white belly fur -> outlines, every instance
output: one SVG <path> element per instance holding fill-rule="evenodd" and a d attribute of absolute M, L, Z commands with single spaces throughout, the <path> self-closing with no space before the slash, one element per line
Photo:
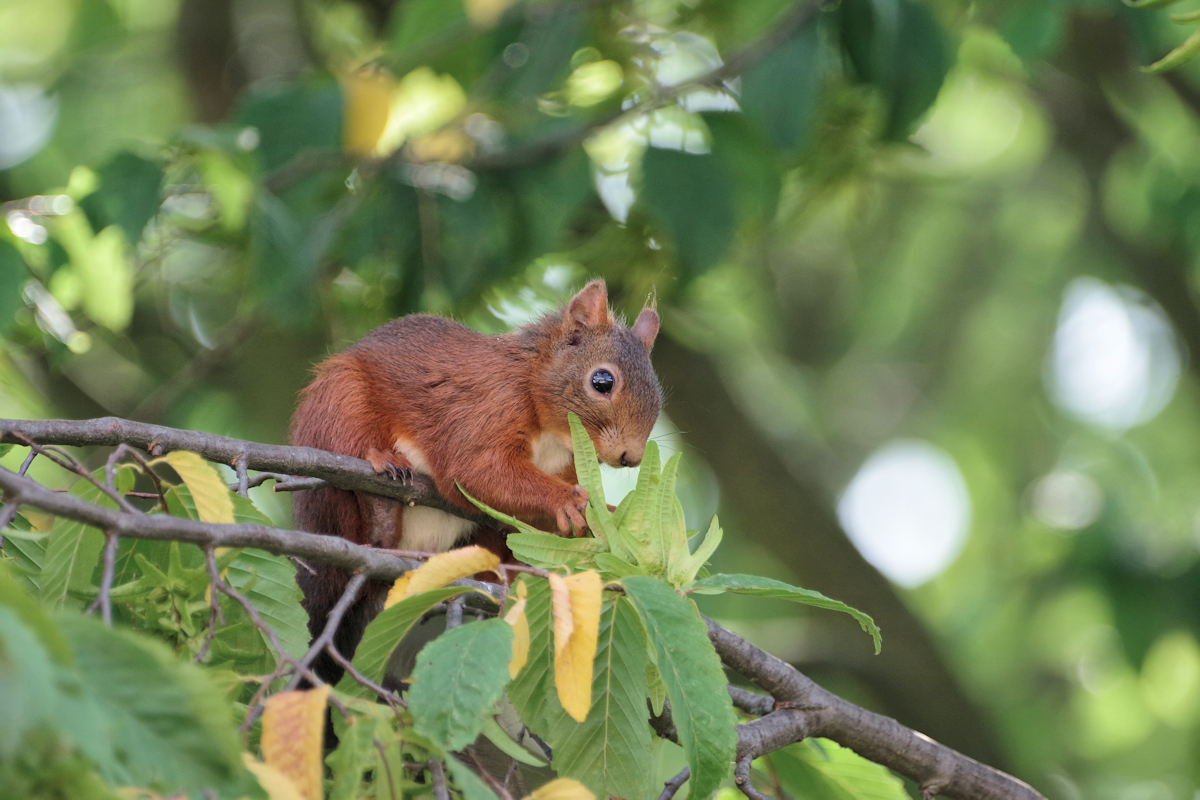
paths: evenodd
<path fill-rule="evenodd" d="M 428 552 L 443 552 L 449 549 L 475 526 L 475 523 L 436 509 L 420 506 L 414 506 L 403 509 L 402 545 L 404 549 Z"/>
<path fill-rule="evenodd" d="M 403 508 L 402 548 L 409 550 L 432 552 L 444 552 L 452 547 L 474 527 L 474 523 L 439 510 L 422 506 Z M 531 459 L 535 466 L 548 474 L 556 475 L 573 462 L 573 451 L 555 435 L 543 434 L 533 442 Z M 428 463 L 423 454 L 414 444 L 402 438 L 396 441 L 394 448 L 411 463 L 415 472 L 430 475 Z"/>
<path fill-rule="evenodd" d="M 572 449 L 557 436 L 548 433 L 544 433 L 532 442 L 532 463 L 547 474 L 555 476 L 572 463 L 574 458 Z"/>

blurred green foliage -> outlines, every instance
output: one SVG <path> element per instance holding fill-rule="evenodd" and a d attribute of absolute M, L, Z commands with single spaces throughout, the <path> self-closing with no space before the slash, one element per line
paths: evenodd
<path fill-rule="evenodd" d="M 849 696 L 913 723 L 904 698 L 934 714 L 926 732 L 971 749 L 931 726 L 949 719 L 1000 744 L 989 753 L 1053 798 L 1191 798 L 1200 786 L 1200 416 L 1200 396 L 1187 354 L 1199 348 L 1200 68 L 1192 63 L 1158 77 L 1140 70 L 1182 44 L 1189 33 L 1158 9 L 1128 9 L 1115 0 L 843 0 L 806 15 L 776 0 L 505 3 L 501 0 L 222 0 L 0 0 L 0 391 L 0 417 L 82 417 L 113 414 L 265 441 L 284 441 L 291 409 L 313 363 L 391 317 L 420 310 L 454 315 L 483 330 L 503 330 L 553 306 L 590 275 L 606 277 L 618 310 L 634 313 L 653 291 L 666 321 L 656 358 L 668 384 L 666 441 L 695 448 L 681 482 L 689 528 L 725 503 L 721 570 L 764 574 L 819 589 L 874 614 L 911 614 L 978 713 L 948 699 L 944 710 L 919 693 L 931 661 L 889 661 L 890 680 L 874 681 L 859 643 L 784 604 L 723 596 L 704 608 Z M 849 597 L 875 580 L 864 563 L 822 548 L 820 513 L 768 528 L 744 522 L 806 491 L 828 512 L 869 454 L 904 436 L 928 441 L 952 456 L 970 495 L 970 535 L 950 567 L 916 588 Z M 1169 342 L 1145 353 L 1141 411 L 1117 425 L 1080 411 L 1107 388 L 1075 401 L 1060 388 L 1065 299 L 1089 275 L 1137 320 L 1164 319 Z M 751 488 L 739 483 L 752 461 L 714 443 L 724 429 L 753 432 L 760 460 L 783 465 Z M 287 501 L 259 488 L 254 499 L 280 525 L 288 522 Z M 39 459 L 32 475 L 65 489 L 65 475 Z M 72 762 L 47 751 L 65 781 L 86 780 Z M 184 613 L 164 638 L 191 649 Z M 890 635 L 882 660 L 918 638 Z M 244 625 L 219 653 L 236 660 Z M 0 458 L 12 470 L 24 456 L 19 447 Z"/>

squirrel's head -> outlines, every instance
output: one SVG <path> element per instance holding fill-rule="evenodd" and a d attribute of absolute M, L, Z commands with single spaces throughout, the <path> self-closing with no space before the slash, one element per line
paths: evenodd
<path fill-rule="evenodd" d="M 644 308 L 631 328 L 614 318 L 608 306 L 607 290 L 603 280 L 591 282 L 572 298 L 559 319 L 547 320 L 557 329 L 552 337 L 550 362 L 545 375 L 547 392 L 552 399 L 554 421 L 561 419 L 564 432 L 569 436 L 565 413 L 572 411 L 578 415 L 594 444 L 600 461 L 615 467 L 639 465 L 642 459 L 648 438 L 661 409 L 661 390 L 648 358 L 659 328 L 659 316 L 653 308 Z"/>

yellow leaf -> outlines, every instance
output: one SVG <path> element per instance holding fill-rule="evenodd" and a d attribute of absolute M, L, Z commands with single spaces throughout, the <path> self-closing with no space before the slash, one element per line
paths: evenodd
<path fill-rule="evenodd" d="M 390 590 L 385 600 L 384 610 L 386 610 L 408 596 L 407 592 L 411 577 L 414 572 L 408 572 L 397 578 Z"/>
<path fill-rule="evenodd" d="M 482 547 L 471 546 L 435 555 L 419 568 L 400 577 L 393 586 L 385 602 L 385 609 L 408 597 L 448 585 L 454 581 L 480 572 L 497 570 L 501 561 L 496 554 Z"/>
<path fill-rule="evenodd" d="M 201 521 L 217 523 L 234 523 L 233 503 L 229 490 L 217 471 L 198 454 L 186 451 L 175 451 L 151 463 L 167 462 L 179 475 L 187 487 L 195 503 L 197 512 Z"/>
<path fill-rule="evenodd" d="M 375 155 L 385 155 L 392 152 L 409 139 L 435 130 L 454 120 L 466 106 L 467 96 L 459 83 L 450 75 L 440 76 L 427 66 L 421 66 L 409 73 L 399 80 L 392 95 L 387 121 L 375 147 Z"/>
<path fill-rule="evenodd" d="M 523 800 L 595 800 L 595 795 L 577 780 L 566 778 L 560 778 L 549 782 L 535 790 Z"/>
<path fill-rule="evenodd" d="M 530 632 L 527 618 L 525 613 L 527 589 L 523 580 L 516 587 L 517 600 L 503 618 L 513 628 L 514 634 L 512 657 L 509 663 L 510 679 L 515 679 L 527 661 L 530 648 Z"/>
<path fill-rule="evenodd" d="M 597 645 L 602 593 L 602 582 L 599 574 L 593 571 L 585 571 L 565 578 L 550 574 L 554 619 L 555 649 L 555 678 L 560 702 L 565 711 L 579 723 L 586 719 L 591 703 L 593 664 Z"/>
<path fill-rule="evenodd" d="M 363 68 L 341 78 L 340 82 L 344 98 L 343 113 L 343 152 L 355 157 L 364 157 L 372 155 L 386 126 L 396 85 L 396 79 L 385 71 Z"/>
<path fill-rule="evenodd" d="M 279 693 L 267 699 L 262 720 L 261 750 L 266 764 L 284 775 L 295 786 L 302 800 L 322 800 L 323 755 L 323 738 L 326 708 L 330 687 L 326 685 L 315 689 Z"/>
<path fill-rule="evenodd" d="M 246 767 L 255 777 L 261 787 L 267 794 L 269 800 L 305 800 L 293 783 L 284 775 L 276 769 L 254 758 L 248 753 L 243 753 L 243 760 Z"/>

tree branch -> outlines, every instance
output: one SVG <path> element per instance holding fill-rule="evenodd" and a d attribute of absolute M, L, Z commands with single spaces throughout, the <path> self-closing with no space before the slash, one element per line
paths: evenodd
<path fill-rule="evenodd" d="M 739 707 L 763 717 L 738 725 L 739 788 L 750 797 L 760 796 L 749 782 L 749 763 L 754 759 L 811 736 L 827 737 L 920 783 L 924 796 L 985 800 L 1044 800 L 1041 795 L 1020 781 L 957 752 L 888 718 L 863 709 L 828 692 L 791 666 L 707 619 L 710 639 L 724 663 L 771 694 L 764 697 L 730 686 L 730 694 Z M 364 579 L 392 580 L 420 563 L 336 537 L 246 523 L 224 524 L 100 507 L 66 493 L 55 492 L 22 475 L 0 468 L 0 491 L 13 506 L 25 504 L 102 529 L 114 542 L 118 536 L 190 543 L 204 547 L 216 588 L 249 605 L 217 576 L 211 550 L 216 547 L 253 547 L 277 554 L 321 561 L 356 573 Z M 153 453 L 185 448 L 225 463 L 244 457 L 250 467 L 317 477 L 335 486 L 371 490 L 380 484 L 393 495 L 436 502 L 432 488 L 421 490 L 396 484 L 376 476 L 366 462 L 313 449 L 264 445 L 116 419 L 24 422 L 0 419 L 0 442 L 28 440 L 71 445 L 137 444 Z M 496 599 L 505 593 L 501 585 L 471 580 L 456 582 L 482 591 Z M 349 603 L 359 587 L 352 584 L 339 606 Z M 677 779 L 678 775 L 663 788 L 666 797 Z M 297 674 L 305 673 L 303 662 L 296 662 Z M 317 641 L 312 649 L 328 644 Z"/>
<path fill-rule="evenodd" d="M 825 690 L 789 664 L 755 646 L 710 620 L 706 620 L 710 639 L 724 663 L 775 696 L 778 709 L 761 718 L 738 726 L 738 762 L 761 756 L 808 737 L 818 736 L 830 739 L 917 782 L 927 799 L 936 795 L 964 800 L 1046 800 L 1043 796 L 1023 782 L 957 752 L 889 718 L 861 708 Z"/>
<path fill-rule="evenodd" d="M 415 505 L 430 506 L 494 528 L 495 523 L 485 516 L 466 511 L 442 499 L 427 476 L 415 475 L 411 481 L 397 481 L 378 474 L 365 460 L 312 448 L 262 444 L 194 431 L 187 431 L 112 417 L 87 420 L 24 420 L 0 419 L 0 443 L 27 445 L 29 440 L 42 445 L 101 446 L 134 445 L 157 457 L 176 450 L 196 452 L 210 461 L 234 467 L 241 458 L 248 469 L 321 479 L 331 486 L 369 493 Z"/>

